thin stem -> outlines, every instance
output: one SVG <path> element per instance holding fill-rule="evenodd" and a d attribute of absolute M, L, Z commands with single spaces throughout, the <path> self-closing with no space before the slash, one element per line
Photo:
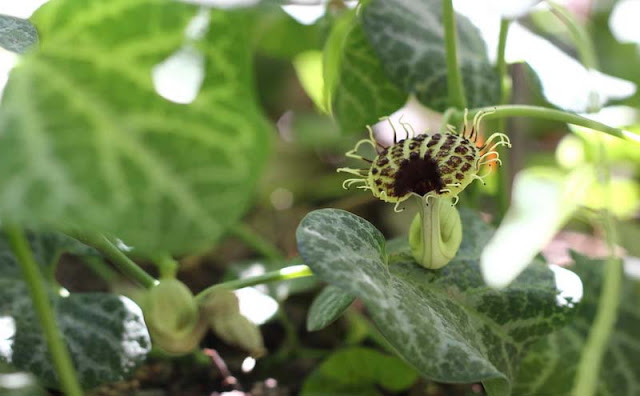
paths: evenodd
<path fill-rule="evenodd" d="M 508 32 L 510 24 L 510 20 L 505 18 L 501 21 L 497 54 L 497 69 L 499 74 L 500 88 L 500 105 L 508 104 L 511 89 L 507 73 L 507 65 L 505 55 Z M 510 168 L 511 164 L 509 151 L 503 146 L 498 149 L 498 154 L 502 159 L 504 169 L 500 172 L 497 172 L 498 184 L 497 200 L 498 208 L 498 217 L 501 219 L 506 213 L 508 209 L 510 200 Z M 506 134 L 506 123 L 504 118 L 499 118 L 497 124 L 497 130 Z"/>
<path fill-rule="evenodd" d="M 443 133 L 447 131 L 447 128 L 450 123 L 450 120 L 455 113 L 455 108 L 451 107 L 450 106 L 443 114 L 443 115 L 439 130 L 440 133 Z"/>
<path fill-rule="evenodd" d="M 457 57 L 457 46 L 455 22 L 455 14 L 453 9 L 452 0 L 442 0 L 442 14 L 444 29 L 444 37 L 446 52 L 447 78 L 448 93 L 450 105 L 462 109 L 467 106 L 462 79 Z"/>
<path fill-rule="evenodd" d="M 161 278 L 175 278 L 179 267 L 179 263 L 168 253 L 164 253 L 156 256 L 153 261 L 158 268 L 159 273 Z"/>
<path fill-rule="evenodd" d="M 566 26 L 575 45 L 581 62 L 586 69 L 595 71 L 598 67 L 598 62 L 593 43 L 590 36 L 586 30 L 573 16 L 569 11 L 562 6 L 552 1 L 547 1 L 553 14 L 557 16 Z M 599 93 L 593 88 L 589 94 L 589 102 L 587 111 L 591 113 L 599 111 L 601 107 L 599 97 Z"/>
<path fill-rule="evenodd" d="M 12 226 L 5 226 L 6 233 L 13 251 L 18 260 L 39 321 L 57 374 L 62 388 L 68 396 L 81 396 L 83 393 L 69 353 L 57 324 L 56 318 L 46 292 L 45 281 L 34 258 L 29 245 L 22 230 L 18 227 Z"/>
<path fill-rule="evenodd" d="M 497 56 L 497 70 L 499 75 L 501 99 L 500 100 L 500 104 L 504 104 L 508 103 L 510 91 L 507 73 L 507 65 L 505 56 L 507 39 L 510 24 L 510 20 L 505 18 L 501 20 Z"/>
<path fill-rule="evenodd" d="M 214 291 L 220 289 L 238 289 L 255 285 L 260 284 L 286 280 L 303 277 L 312 276 L 313 274 L 307 265 L 294 265 L 260 275 L 257 276 L 234 280 L 214 285 L 202 291 L 195 297 L 196 301 L 201 302 L 208 295 Z"/>
<path fill-rule="evenodd" d="M 538 106 L 518 105 L 501 105 L 492 107 L 477 108 L 469 110 L 469 117 L 473 117 L 479 111 L 491 112 L 482 119 L 485 120 L 496 119 L 508 117 L 526 117 L 539 118 L 558 121 L 585 127 L 599 131 L 620 138 L 640 144 L 640 135 L 624 130 L 618 129 L 584 117 L 575 114 L 553 109 Z"/>
<path fill-rule="evenodd" d="M 159 282 L 151 276 L 127 256 L 105 236 L 100 234 L 86 233 L 79 233 L 72 236 L 86 244 L 92 246 L 102 252 L 111 262 L 115 266 L 127 277 L 137 282 L 145 288 L 151 288 Z"/>
<path fill-rule="evenodd" d="M 552 1 L 547 1 L 547 4 L 551 7 L 552 13 L 558 17 L 566 26 L 576 47 L 581 63 L 588 69 L 598 69 L 598 63 L 593 44 L 589 35 L 582 25 L 580 25 L 570 12 L 560 5 Z"/>
<path fill-rule="evenodd" d="M 245 244 L 249 246 L 269 260 L 276 261 L 280 261 L 284 260 L 284 256 L 277 247 L 245 225 L 239 224 L 233 227 L 232 227 L 230 231 L 232 235 L 242 240 Z"/>
<path fill-rule="evenodd" d="M 578 364 L 577 373 L 573 389 L 573 396 L 590 396 L 596 394 L 602 361 L 608 345 L 611 334 L 614 330 L 617 319 L 621 296 L 621 291 L 623 280 L 623 272 L 622 261 L 615 257 L 616 234 L 611 215 L 608 210 L 610 199 L 609 193 L 605 193 L 604 198 L 605 209 L 602 217 L 609 253 L 609 257 L 605 265 L 603 277 L 603 284 L 598 304 L 597 312 Z M 609 192 L 610 174 L 606 161 L 603 161 L 603 191 Z M 601 156 L 604 160 L 605 154 L 603 144 L 600 145 Z"/>
<path fill-rule="evenodd" d="M 89 256 L 81 258 L 82 263 L 86 266 L 95 274 L 105 281 L 107 284 L 111 284 L 116 280 L 119 275 L 110 267 L 99 257 L 95 256 Z"/>

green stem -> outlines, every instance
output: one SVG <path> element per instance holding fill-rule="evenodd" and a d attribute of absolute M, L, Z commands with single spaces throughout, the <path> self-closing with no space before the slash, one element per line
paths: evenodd
<path fill-rule="evenodd" d="M 478 111 L 489 112 L 482 120 L 498 119 L 508 117 L 526 117 L 539 118 L 563 122 L 580 126 L 600 131 L 616 137 L 637 143 L 640 143 L 640 135 L 627 131 L 612 127 L 590 119 L 575 114 L 553 109 L 538 106 L 520 105 L 502 105 L 498 106 L 470 109 L 469 113 L 469 117 L 473 117 Z"/>
<path fill-rule="evenodd" d="M 505 55 L 507 39 L 510 23 L 510 19 L 502 19 L 501 21 L 497 54 L 497 70 L 499 75 L 501 99 L 500 100 L 500 104 L 504 104 L 508 103 L 510 90 L 507 72 L 507 65 Z"/>
<path fill-rule="evenodd" d="M 617 319 L 621 296 L 621 291 L 623 280 L 623 262 L 615 257 L 615 246 L 616 240 L 615 229 L 611 215 L 608 210 L 610 199 L 609 194 L 604 194 L 605 210 L 602 216 L 609 256 L 604 268 L 603 284 L 598 304 L 597 312 L 578 364 L 577 373 L 573 389 L 573 396 L 588 396 L 595 395 L 597 390 L 603 357 L 607 349 L 610 337 L 614 329 Z M 603 174 L 603 191 L 610 192 L 610 173 L 605 160 Z M 605 158 L 604 145 L 600 144 L 601 158 Z"/>
<path fill-rule="evenodd" d="M 455 20 L 455 14 L 453 9 L 452 0 L 442 0 L 442 13 L 444 32 L 444 37 L 446 52 L 447 78 L 447 82 L 450 105 L 462 109 L 467 106 L 462 79 L 457 57 L 457 46 Z"/>
<path fill-rule="evenodd" d="M 501 22 L 500 29 L 497 56 L 497 69 L 499 74 L 500 88 L 500 105 L 508 104 L 511 89 L 507 73 L 507 65 L 505 55 L 508 32 L 510 24 L 510 20 L 505 18 Z M 502 172 L 497 172 L 498 184 L 497 200 L 498 208 L 498 218 L 501 219 L 506 213 L 508 209 L 510 200 L 510 164 L 509 151 L 504 147 L 498 147 L 498 154 L 502 159 L 503 166 L 504 168 Z M 506 132 L 506 123 L 504 118 L 500 118 L 497 124 L 497 130 L 504 133 Z"/>
<path fill-rule="evenodd" d="M 90 233 L 79 233 L 72 236 L 86 244 L 92 246 L 100 251 L 109 259 L 111 263 L 119 269 L 124 275 L 137 282 L 145 288 L 151 288 L 159 282 L 151 276 L 113 244 L 110 240 L 103 235 Z"/>
<path fill-rule="evenodd" d="M 104 262 L 102 258 L 95 256 L 88 256 L 82 258 L 81 262 L 86 266 L 95 274 L 105 281 L 109 285 L 115 281 L 119 275 L 110 267 Z"/>
<path fill-rule="evenodd" d="M 278 248 L 248 227 L 242 224 L 237 224 L 236 226 L 232 227 L 230 231 L 232 235 L 242 240 L 246 244 L 262 255 L 266 258 L 273 261 L 280 261 L 284 260 L 284 256 Z"/>
<path fill-rule="evenodd" d="M 440 125 L 439 132 L 442 133 L 446 132 L 449 124 L 452 117 L 455 113 L 456 112 L 455 108 L 451 107 L 449 107 L 443 114 L 442 120 Z"/>
<path fill-rule="evenodd" d="M 294 265 L 260 275 L 241 279 L 237 279 L 230 281 L 214 285 L 202 291 L 195 297 L 196 301 L 201 302 L 208 295 L 218 289 L 238 289 L 255 285 L 260 284 L 286 280 L 303 277 L 312 276 L 313 274 L 307 265 Z"/>
<path fill-rule="evenodd" d="M 68 350 L 64 342 L 63 337 L 57 325 L 57 321 L 47 293 L 44 279 L 34 258 L 27 240 L 19 227 L 11 226 L 5 226 L 6 233 L 13 251 L 18 260 L 39 321 L 55 368 L 62 388 L 68 396 L 79 396 L 83 394 Z"/>
<path fill-rule="evenodd" d="M 570 12 L 560 5 L 552 1 L 547 1 L 547 3 L 551 8 L 552 12 L 565 24 L 570 34 L 575 45 L 582 64 L 588 69 L 598 69 L 598 63 L 593 44 L 589 35 L 582 25 L 580 25 Z"/>
<path fill-rule="evenodd" d="M 590 36 L 586 30 L 573 16 L 569 11 L 562 6 L 552 1 L 548 1 L 548 5 L 551 7 L 552 13 L 558 17 L 566 26 L 576 47 L 580 60 L 584 67 L 589 70 L 594 70 L 598 69 L 598 62 L 593 43 Z M 600 102 L 598 92 L 593 88 L 589 94 L 588 112 L 596 112 L 600 110 Z"/>
<path fill-rule="evenodd" d="M 171 278 L 175 278 L 179 267 L 179 263 L 168 253 L 164 253 L 156 256 L 153 261 L 158 268 L 159 273 L 161 278 L 165 278 L 169 279 Z"/>

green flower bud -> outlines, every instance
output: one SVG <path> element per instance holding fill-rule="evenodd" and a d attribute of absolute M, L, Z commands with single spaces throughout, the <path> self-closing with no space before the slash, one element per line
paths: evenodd
<path fill-rule="evenodd" d="M 159 347 L 167 352 L 174 354 L 188 353 L 197 347 L 206 330 L 206 325 L 200 322 L 200 317 L 198 307 L 190 290 L 181 282 L 176 279 L 162 279 L 158 284 L 149 290 L 145 299 L 144 309 L 145 319 L 155 346 Z"/>
<path fill-rule="evenodd" d="M 462 241 L 462 226 L 460 217 L 456 208 L 449 199 L 431 198 L 428 205 L 423 199 L 417 199 L 420 210 L 412 222 L 409 234 L 409 243 L 413 257 L 423 267 L 430 269 L 437 269 L 441 268 L 450 262 L 456 254 Z"/>
<path fill-rule="evenodd" d="M 240 313 L 238 300 L 236 296 L 232 291 L 225 289 L 220 289 L 212 293 L 207 299 L 204 308 L 209 318 L 209 324 L 213 332 L 224 341 L 229 344 L 237 346 L 250 352 L 253 357 L 259 357 L 265 354 L 265 350 L 262 336 L 258 327 Z"/>

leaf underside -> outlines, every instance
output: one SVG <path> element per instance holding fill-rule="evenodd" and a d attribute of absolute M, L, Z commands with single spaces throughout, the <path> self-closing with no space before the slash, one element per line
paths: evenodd
<path fill-rule="evenodd" d="M 322 329 L 326 327 L 336 320 L 353 302 L 355 298 L 351 295 L 344 292 L 339 288 L 331 285 L 326 287 L 317 295 L 309 309 L 307 317 L 307 331 L 314 331 Z"/>

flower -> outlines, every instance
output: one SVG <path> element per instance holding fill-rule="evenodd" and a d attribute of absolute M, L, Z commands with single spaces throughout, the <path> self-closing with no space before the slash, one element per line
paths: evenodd
<path fill-rule="evenodd" d="M 467 111 L 465 111 L 465 119 L 462 133 L 458 133 L 449 125 L 446 132 L 429 135 L 425 133 L 416 135 L 410 124 L 399 122 L 407 134 L 407 138 L 397 141 L 397 134 L 394 127 L 394 144 L 385 148 L 375 141 L 371 127 L 367 126 L 369 133 L 369 139 L 364 139 L 358 142 L 353 150 L 346 153 L 347 157 L 363 160 L 371 165 L 366 169 L 340 168 L 336 171 L 352 174 L 358 177 L 345 180 L 343 184 L 344 189 L 361 182 L 359 188 L 372 191 L 374 196 L 386 202 L 396 203 L 395 210 L 398 211 L 398 205 L 413 195 L 424 198 L 428 204 L 428 197 L 453 198 L 455 204 L 458 200 L 458 194 L 462 191 L 475 179 L 482 180 L 488 175 L 479 176 L 478 173 L 483 165 L 501 164 L 496 148 L 500 146 L 512 147 L 509 138 L 504 133 L 493 133 L 480 148 L 477 144 L 479 123 L 488 112 L 479 112 L 475 115 L 471 128 L 467 128 Z M 362 144 L 369 144 L 375 149 L 381 149 L 372 161 L 358 154 L 358 150 Z"/>

